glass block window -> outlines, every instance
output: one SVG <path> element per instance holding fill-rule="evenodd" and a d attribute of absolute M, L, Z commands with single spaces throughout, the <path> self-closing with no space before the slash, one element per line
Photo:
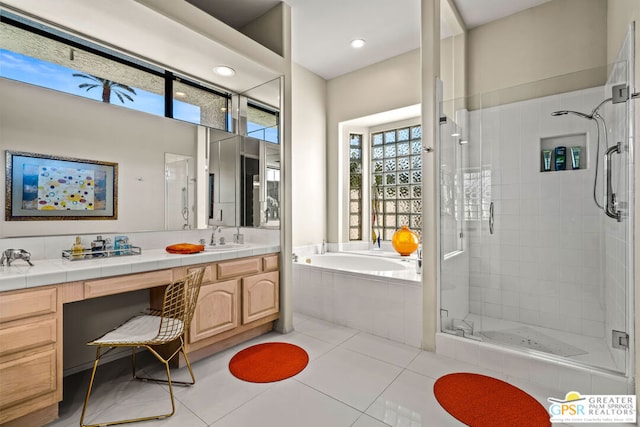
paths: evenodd
<path fill-rule="evenodd" d="M 464 173 L 464 219 L 468 221 L 489 220 L 489 206 L 491 198 L 491 169 L 477 170 Z"/>
<path fill-rule="evenodd" d="M 350 134 L 349 140 L 350 142 L 349 150 L 350 166 L 349 205 L 349 240 L 363 240 L 362 229 L 362 193 L 363 183 L 362 170 L 363 148 L 362 144 L 363 134 Z"/>
<path fill-rule="evenodd" d="M 372 217 L 375 218 L 372 227 L 376 234 L 380 236 L 382 240 L 390 240 L 397 229 L 405 225 L 420 235 L 422 226 L 422 196 L 421 192 L 422 178 L 421 147 L 421 126 L 413 126 L 379 132 L 371 134 L 371 172 L 372 194 Z"/>

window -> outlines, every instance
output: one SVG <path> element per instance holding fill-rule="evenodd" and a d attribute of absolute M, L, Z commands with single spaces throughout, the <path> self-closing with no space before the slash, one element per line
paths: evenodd
<path fill-rule="evenodd" d="M 1 29 L 3 35 L 0 53 L 2 66 L 0 76 L 104 102 L 115 104 L 157 115 L 164 115 L 164 79 L 162 75 L 155 74 L 120 62 L 57 38 L 50 38 L 34 32 L 2 22 Z"/>
<path fill-rule="evenodd" d="M 279 142 L 279 116 L 278 112 L 262 106 L 250 102 L 247 109 L 247 135 L 259 139 L 278 144 Z"/>
<path fill-rule="evenodd" d="M 382 240 L 391 240 L 394 232 L 404 224 L 420 235 L 422 227 L 422 198 L 421 130 L 421 126 L 413 126 L 373 133 L 371 137 L 371 169 L 372 201 L 372 217 L 376 217 L 371 227 Z"/>
<path fill-rule="evenodd" d="M 214 91 L 203 88 L 178 78 L 173 81 L 173 97 L 172 114 L 173 118 L 223 130 L 227 128 L 227 113 L 229 110 L 229 98 Z"/>
<path fill-rule="evenodd" d="M 0 77 L 11 79 L 63 92 L 152 114 L 174 118 L 223 130 L 229 129 L 227 115 L 229 108 L 230 95 L 174 76 L 171 72 L 122 54 L 6 12 L 2 11 L 0 50 Z"/>
<path fill-rule="evenodd" d="M 350 139 L 350 171 L 349 202 L 349 240 L 363 240 L 362 229 L 362 200 L 363 196 L 362 191 L 363 187 L 362 166 L 363 153 L 362 146 L 363 134 L 350 134 L 349 141 Z"/>

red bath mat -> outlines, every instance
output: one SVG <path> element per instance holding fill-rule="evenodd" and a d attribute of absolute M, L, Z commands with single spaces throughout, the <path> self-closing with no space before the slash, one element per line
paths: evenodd
<path fill-rule="evenodd" d="M 483 375 L 471 373 L 454 373 L 439 378 L 434 385 L 434 391 L 436 399 L 447 412 L 460 421 L 472 427 L 542 427 L 551 426 L 549 413 L 537 400 L 519 388 L 500 380 Z"/>
<path fill-rule="evenodd" d="M 303 370 L 308 363 L 309 358 L 305 350 L 295 345 L 279 342 L 271 342 L 255 345 L 247 348 L 237 353 L 231 360 L 229 364 L 230 372 L 236 377 L 247 382 L 263 383 L 279 381 L 294 376 Z"/>

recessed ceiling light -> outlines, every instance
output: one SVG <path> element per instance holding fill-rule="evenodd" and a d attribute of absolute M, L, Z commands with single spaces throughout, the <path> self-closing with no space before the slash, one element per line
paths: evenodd
<path fill-rule="evenodd" d="M 235 71 L 233 68 L 226 66 L 218 66 L 213 69 L 215 73 L 222 76 L 229 77 L 235 75 Z"/>
<path fill-rule="evenodd" d="M 366 43 L 367 42 L 363 39 L 355 39 L 351 41 L 351 46 L 354 48 L 359 48 L 363 47 Z"/>
<path fill-rule="evenodd" d="M 186 97 L 186 93 L 185 92 L 177 91 L 176 93 L 175 91 L 175 96 L 181 98 L 182 98 Z"/>

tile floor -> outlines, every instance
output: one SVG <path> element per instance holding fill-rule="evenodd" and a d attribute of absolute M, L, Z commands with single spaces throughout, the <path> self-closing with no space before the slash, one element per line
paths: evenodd
<path fill-rule="evenodd" d="M 168 419 L 137 424 L 143 426 L 184 427 L 242 427 L 246 426 L 275 427 L 383 427 L 387 426 L 432 427 L 464 426 L 439 407 L 432 390 L 435 379 L 447 373 L 461 371 L 484 373 L 500 378 L 499 374 L 428 352 L 351 329 L 301 315 L 294 315 L 295 332 L 285 335 L 270 333 L 193 364 L 197 382 L 192 388 L 174 387 L 177 400 L 176 414 Z M 86 422 L 98 422 L 110 419 L 142 415 L 147 411 L 166 411 L 170 406 L 165 385 L 128 381 L 130 369 L 127 358 L 108 364 L 108 369 L 99 370 Z M 266 341 L 283 341 L 301 346 L 309 353 L 310 361 L 306 369 L 296 376 L 278 383 L 258 384 L 240 381 L 229 373 L 228 362 L 236 352 L 251 345 Z M 60 405 L 60 419 L 46 427 L 78 426 L 89 374 L 85 371 L 65 378 L 64 400 Z M 546 399 L 554 393 L 536 386 L 513 382 L 519 387 L 530 393 L 546 407 Z M 172 372 L 173 379 L 187 379 L 187 369 Z M 152 372 L 156 365 L 148 365 Z"/>

